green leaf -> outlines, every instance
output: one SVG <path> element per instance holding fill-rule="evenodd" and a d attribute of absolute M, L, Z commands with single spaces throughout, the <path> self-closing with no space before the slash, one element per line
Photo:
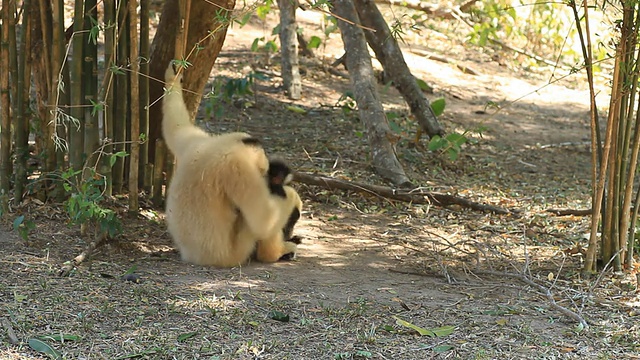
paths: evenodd
<path fill-rule="evenodd" d="M 458 160 L 457 159 L 459 155 L 459 150 L 454 149 L 456 148 L 450 147 L 452 148 L 447 149 L 447 154 L 448 152 L 449 158 L 452 161 Z"/>
<path fill-rule="evenodd" d="M 120 151 L 116 153 L 111 155 L 110 158 L 110 166 L 113 167 L 118 158 L 123 158 L 129 155 L 124 151 Z"/>
<path fill-rule="evenodd" d="M 81 337 L 77 335 L 65 334 L 53 334 L 49 335 L 45 335 L 39 336 L 36 338 L 43 341 L 48 340 L 50 340 L 58 342 L 71 341 L 77 341 L 81 340 Z"/>
<path fill-rule="evenodd" d="M 279 311 L 274 310 L 270 312 L 269 313 L 269 318 L 271 318 L 271 319 L 283 322 L 289 322 L 289 315 Z"/>
<path fill-rule="evenodd" d="M 383 328 L 382 329 L 388 332 L 393 332 L 391 333 L 395 332 L 395 330 L 393 326 L 391 325 L 385 325 L 381 327 Z"/>
<path fill-rule="evenodd" d="M 28 298 L 26 295 L 21 295 L 14 291 L 14 301 L 17 302 L 21 302 Z"/>
<path fill-rule="evenodd" d="M 359 350 L 355 352 L 354 356 L 357 357 L 366 358 L 370 358 L 372 357 L 372 353 L 367 351 Z"/>
<path fill-rule="evenodd" d="M 271 7 L 268 3 L 267 5 L 258 6 L 256 9 L 256 14 L 261 20 L 265 20 L 267 16 L 271 9 Z"/>
<path fill-rule="evenodd" d="M 50 345 L 36 338 L 32 338 L 28 340 L 29 347 L 36 351 L 47 354 L 50 358 L 55 359 L 62 359 L 62 355 L 57 351 Z"/>
<path fill-rule="evenodd" d="M 386 115 L 387 119 L 390 121 L 400 118 L 400 115 L 397 113 L 393 111 L 389 111 L 391 112 L 387 112 Z"/>
<path fill-rule="evenodd" d="M 182 334 L 179 335 L 177 339 L 178 342 L 183 342 L 197 335 L 199 333 L 196 331 L 192 332 L 190 332 Z"/>
<path fill-rule="evenodd" d="M 252 12 L 247 12 L 238 20 L 239 19 L 235 19 L 236 24 L 237 23 L 242 27 L 247 24 L 250 19 L 253 15 Z"/>
<path fill-rule="evenodd" d="M 453 326 L 442 326 L 442 327 L 430 329 L 437 337 L 449 336 L 448 335 L 452 334 L 455 329 L 455 327 Z"/>
<path fill-rule="evenodd" d="M 433 351 L 437 353 L 441 353 L 449 351 L 453 349 L 455 347 L 451 345 L 440 345 L 433 348 Z"/>
<path fill-rule="evenodd" d="M 137 265 L 134 265 L 130 267 L 123 275 L 123 276 L 126 275 L 133 274 L 137 269 Z"/>
<path fill-rule="evenodd" d="M 435 151 L 439 150 L 443 148 L 447 145 L 447 140 L 442 138 L 438 135 L 436 135 L 430 139 L 428 146 L 429 151 Z"/>
<path fill-rule="evenodd" d="M 446 136 L 446 138 L 451 144 L 455 146 L 459 146 L 467 142 L 467 137 L 461 134 L 455 133 L 451 133 Z"/>
<path fill-rule="evenodd" d="M 424 80 L 416 78 L 416 81 L 419 87 L 422 91 L 428 92 L 432 92 L 433 90 L 433 88 L 424 81 Z"/>
<path fill-rule="evenodd" d="M 295 113 L 300 114 L 306 114 L 307 112 L 306 110 L 298 106 L 292 105 L 287 105 L 286 108 L 288 110 Z"/>
<path fill-rule="evenodd" d="M 272 34 L 272 36 L 279 35 L 280 33 L 280 24 L 276 25 L 272 30 L 271 36 Z"/>
<path fill-rule="evenodd" d="M 25 215 L 19 215 L 13 222 L 13 227 L 16 232 L 20 227 L 20 226 L 23 222 L 25 217 L 23 216 Z"/>
<path fill-rule="evenodd" d="M 389 121 L 389 126 L 390 128 L 393 132 L 398 134 L 402 132 L 402 128 L 395 122 L 393 121 Z"/>
<path fill-rule="evenodd" d="M 422 336 L 427 336 L 434 337 L 435 335 L 433 332 L 427 329 L 418 326 L 401 319 L 399 317 L 395 316 L 394 317 L 396 320 L 396 324 L 406 327 L 413 330 L 417 332 Z"/>
<path fill-rule="evenodd" d="M 265 38 L 255 38 L 251 46 L 251 51 L 253 52 L 257 52 L 259 48 L 259 42 L 263 40 Z"/>
<path fill-rule="evenodd" d="M 307 49 L 314 49 L 318 48 L 321 44 L 322 43 L 322 39 L 320 37 L 316 36 L 312 36 L 309 41 L 307 45 Z"/>
<path fill-rule="evenodd" d="M 436 116 L 441 116 L 444 111 L 446 105 L 445 98 L 441 97 L 431 102 L 431 108 Z"/>

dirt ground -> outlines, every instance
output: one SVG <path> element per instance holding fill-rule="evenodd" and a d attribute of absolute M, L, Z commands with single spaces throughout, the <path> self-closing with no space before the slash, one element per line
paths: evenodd
<path fill-rule="evenodd" d="M 461 158 L 454 162 L 426 150 L 427 140 L 414 144 L 416 126 L 397 91 L 381 84 L 379 88 L 386 110 L 399 116 L 398 154 L 408 173 L 420 187 L 514 210 L 509 216 L 452 208 L 402 203 L 364 194 L 335 191 L 297 183 L 306 209 L 295 233 L 305 238 L 296 260 L 274 264 L 253 263 L 236 269 L 205 268 L 182 263 L 164 227 L 161 210 L 146 208 L 137 219 L 124 216 L 125 233 L 99 249 L 90 262 L 77 268 L 69 277 L 58 277 L 59 266 L 79 253 L 87 245 L 76 228 L 67 227 L 64 208 L 32 202 L 16 211 L 36 221 L 37 227 L 25 242 L 4 225 L 0 240 L 0 295 L 4 330 L 12 327 L 21 343 L 12 346 L 3 335 L 0 359 L 38 359 L 46 357 L 29 348 L 28 339 L 39 337 L 69 359 L 414 359 L 443 358 L 476 359 L 528 359 L 639 358 L 638 294 L 635 279 L 607 274 L 597 283 L 580 277 L 582 257 L 564 251 L 586 243 L 589 218 L 550 215 L 548 208 L 584 209 L 590 206 L 588 95 L 580 73 L 549 86 L 550 68 L 533 72 L 499 64 L 493 55 L 451 40 L 437 30 L 426 30 L 420 35 L 407 34 L 406 59 L 416 76 L 435 87 L 431 99 L 444 96 L 448 104 L 441 121 L 448 131 L 484 130 L 470 135 L 476 142 L 464 146 Z M 286 158 L 298 171 L 317 173 L 345 179 L 381 184 L 369 165 L 366 137 L 355 113 L 348 114 L 336 103 L 349 88 L 348 80 L 326 70 L 334 57 L 342 54 L 339 34 L 333 34 L 314 59 L 304 59 L 303 100 L 293 102 L 281 93 L 278 60 L 248 51 L 254 38 L 270 35 L 275 19 L 265 24 L 256 20 L 243 28 L 233 27 L 212 75 L 239 79 L 253 69 L 270 74 L 269 79 L 257 81 L 256 94 L 225 110 L 224 118 L 211 118 L 204 103 L 201 121 L 214 132 L 241 130 L 262 137 L 271 154 Z M 319 17 L 305 14 L 300 20 L 306 31 L 316 31 Z M 415 50 L 425 50 L 450 59 L 450 64 L 424 58 Z M 129 269 L 139 276 L 139 283 L 120 279 Z M 463 74 L 455 64 L 474 68 L 478 75 Z M 286 109 L 291 103 L 305 109 L 306 115 Z M 585 319 L 590 327 L 580 328 L 577 317 Z M 543 288 L 524 282 L 520 273 Z M 422 336 L 406 323 L 423 328 Z"/>

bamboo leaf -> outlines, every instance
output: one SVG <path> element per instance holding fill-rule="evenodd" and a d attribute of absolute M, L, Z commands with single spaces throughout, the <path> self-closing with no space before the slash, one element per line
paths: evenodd
<path fill-rule="evenodd" d="M 29 346 L 34 350 L 48 355 L 51 359 L 62 359 L 62 355 L 56 350 L 52 346 L 45 342 L 36 338 L 32 338 L 28 340 Z"/>
<path fill-rule="evenodd" d="M 320 37 L 316 36 L 312 36 L 309 41 L 307 45 L 307 49 L 315 49 L 319 47 L 321 45 L 322 41 Z"/>
<path fill-rule="evenodd" d="M 396 324 L 406 327 L 413 330 L 417 332 L 422 336 L 426 336 L 435 337 L 435 333 L 427 329 L 418 326 L 399 318 L 400 317 L 394 316 L 396 320 Z"/>
<path fill-rule="evenodd" d="M 444 111 L 446 105 L 445 98 L 441 98 L 435 99 L 435 100 L 431 102 L 431 107 L 436 117 L 437 116 L 441 116 Z"/>
<path fill-rule="evenodd" d="M 180 334 L 177 339 L 178 342 L 183 342 L 197 335 L 199 333 L 196 331 L 192 332 L 191 332 Z"/>

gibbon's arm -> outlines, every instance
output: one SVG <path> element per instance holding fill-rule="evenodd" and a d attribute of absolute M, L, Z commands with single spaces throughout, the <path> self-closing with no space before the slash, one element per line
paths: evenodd
<path fill-rule="evenodd" d="M 165 72 L 166 92 L 162 102 L 163 117 L 162 124 L 162 128 L 163 136 L 169 149 L 179 158 L 186 148 L 191 145 L 193 140 L 208 136 L 203 130 L 192 124 L 189 113 L 183 98 L 182 87 L 182 74 L 177 76 L 171 62 Z"/>
<path fill-rule="evenodd" d="M 280 227 L 279 220 L 282 216 L 282 211 L 277 202 L 271 194 L 265 180 L 264 176 L 256 165 L 247 160 L 242 151 L 233 154 L 235 166 L 233 167 L 233 171 L 228 174 L 228 183 L 225 184 L 225 191 L 232 202 L 240 211 L 246 223 L 253 234 L 259 238 L 265 238 L 270 237 L 274 234 L 283 230 Z"/>

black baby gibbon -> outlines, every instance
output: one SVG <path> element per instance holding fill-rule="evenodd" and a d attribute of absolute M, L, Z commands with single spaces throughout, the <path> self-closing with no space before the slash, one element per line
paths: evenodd
<path fill-rule="evenodd" d="M 270 165 L 263 148 L 246 133 L 231 133 L 219 135 L 211 135 L 191 123 L 189 113 L 183 100 L 181 78 L 170 63 L 165 74 L 167 92 L 163 100 L 163 113 L 162 132 L 169 149 L 175 154 L 178 164 L 168 189 L 166 204 L 166 218 L 168 229 L 184 261 L 196 264 L 223 267 L 232 267 L 245 263 L 255 250 L 257 261 L 274 262 L 287 254 L 295 254 L 297 246 L 294 242 L 285 241 L 283 231 L 286 227 L 291 214 L 298 205 L 296 201 L 299 197 L 291 187 L 286 187 L 287 198 L 272 195 L 265 180 Z"/>
<path fill-rule="evenodd" d="M 269 162 L 269 168 L 267 174 L 267 183 L 272 194 L 282 198 L 284 208 L 293 207 L 283 231 L 285 241 L 293 242 L 300 245 L 302 239 L 297 236 L 292 236 L 294 227 L 301 215 L 302 202 L 299 196 L 295 190 L 287 185 L 293 180 L 293 176 L 289 167 L 284 161 L 276 159 Z"/>

